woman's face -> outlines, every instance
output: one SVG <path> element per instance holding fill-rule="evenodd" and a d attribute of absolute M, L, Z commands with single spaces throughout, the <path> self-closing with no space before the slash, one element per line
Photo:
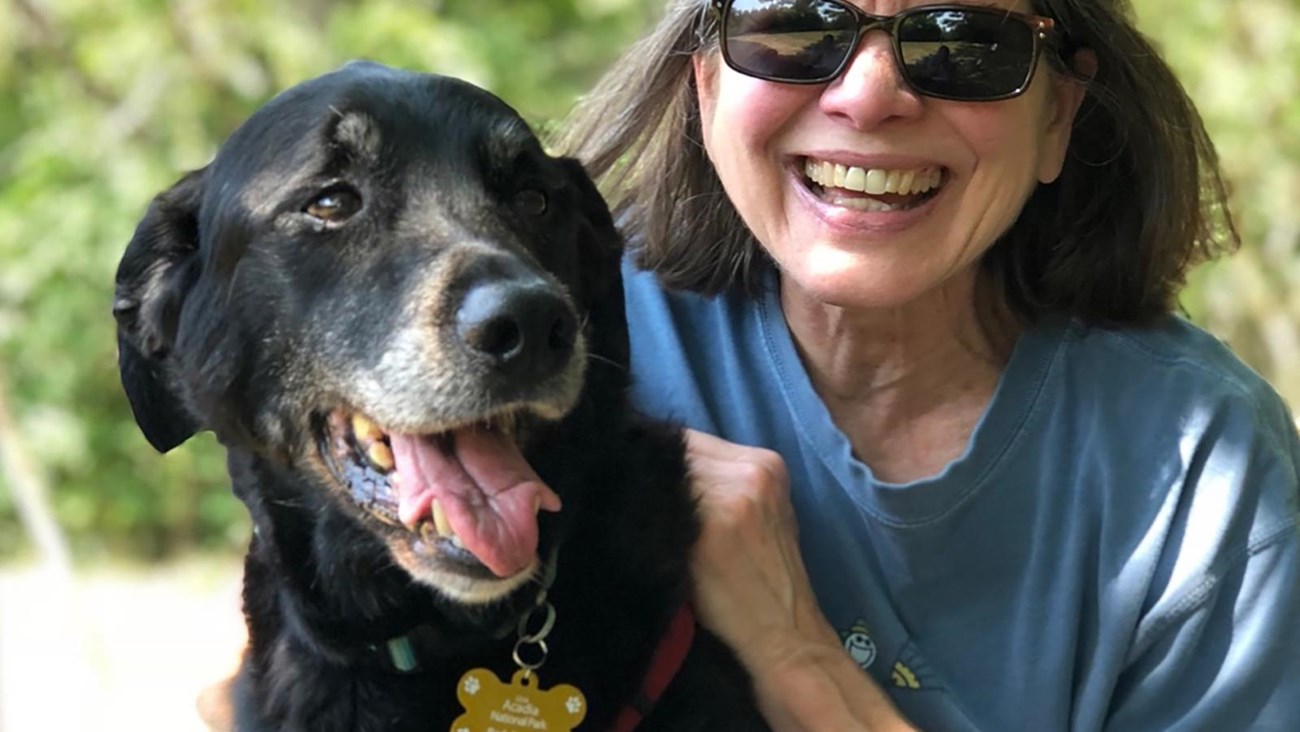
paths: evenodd
<path fill-rule="evenodd" d="M 1061 169 L 1073 116 L 1083 95 L 1082 86 L 1057 77 L 1042 60 L 1027 91 L 1016 99 L 971 104 L 922 97 L 911 91 L 899 76 L 887 34 L 868 32 L 843 75 L 826 84 L 807 86 L 762 81 L 730 70 L 716 53 L 694 59 L 706 149 L 739 213 L 782 271 L 783 283 L 818 302 L 849 308 L 890 308 L 921 303 L 955 285 L 970 285 L 978 259 L 1013 222 L 1037 183 L 1054 181 Z M 848 177 L 887 181 L 888 188 L 920 193 L 873 196 L 836 186 L 832 176 L 838 164 Z M 888 15 L 925 2 L 856 0 L 855 4 L 871 14 Z M 997 0 L 988 4 L 1028 12 L 1027 3 Z"/>

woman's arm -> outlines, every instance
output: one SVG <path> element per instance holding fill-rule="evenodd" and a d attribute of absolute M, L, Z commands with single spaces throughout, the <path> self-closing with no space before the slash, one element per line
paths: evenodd
<path fill-rule="evenodd" d="M 687 443 L 693 485 L 699 500 L 703 526 L 694 561 L 696 608 L 701 623 L 733 648 L 751 675 L 764 717 L 778 732 L 877 730 L 912 730 L 882 690 L 845 653 L 833 629 L 819 610 L 800 554 L 784 461 L 773 451 L 741 446 L 689 429 Z"/>

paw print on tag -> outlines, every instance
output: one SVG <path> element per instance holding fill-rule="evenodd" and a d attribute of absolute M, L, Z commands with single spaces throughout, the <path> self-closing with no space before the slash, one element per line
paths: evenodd
<path fill-rule="evenodd" d="M 457 697 L 466 711 L 453 722 L 450 732 L 534 732 L 540 730 L 551 732 L 569 732 L 578 726 L 586 716 L 586 703 L 583 693 L 572 685 L 563 684 L 544 690 L 539 687 L 537 674 L 521 670 L 516 672 L 509 683 L 503 683 L 491 670 L 476 668 L 463 675 L 457 687 Z"/>

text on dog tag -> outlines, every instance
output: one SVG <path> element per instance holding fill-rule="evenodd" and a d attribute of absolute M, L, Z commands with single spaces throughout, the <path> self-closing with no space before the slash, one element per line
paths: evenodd
<path fill-rule="evenodd" d="M 451 732 L 569 732 L 584 720 L 587 711 L 585 698 L 581 691 L 572 685 L 562 684 L 547 690 L 540 689 L 536 673 L 523 670 L 515 671 L 510 684 L 504 683 L 489 669 L 475 668 L 461 676 L 457 690 L 458 699 L 466 711 L 453 722 Z"/>

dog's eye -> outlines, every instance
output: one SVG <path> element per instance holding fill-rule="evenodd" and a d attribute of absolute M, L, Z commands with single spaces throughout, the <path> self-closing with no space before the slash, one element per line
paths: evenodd
<path fill-rule="evenodd" d="M 327 223 L 337 224 L 342 223 L 357 213 L 362 205 L 361 197 L 357 192 L 347 188 L 334 188 L 321 193 L 308 204 L 304 210 L 307 214 Z"/>
<path fill-rule="evenodd" d="M 515 204 L 525 213 L 535 216 L 540 216 L 546 213 L 548 206 L 548 199 L 544 192 L 534 189 L 526 189 L 520 191 L 515 194 Z"/>

